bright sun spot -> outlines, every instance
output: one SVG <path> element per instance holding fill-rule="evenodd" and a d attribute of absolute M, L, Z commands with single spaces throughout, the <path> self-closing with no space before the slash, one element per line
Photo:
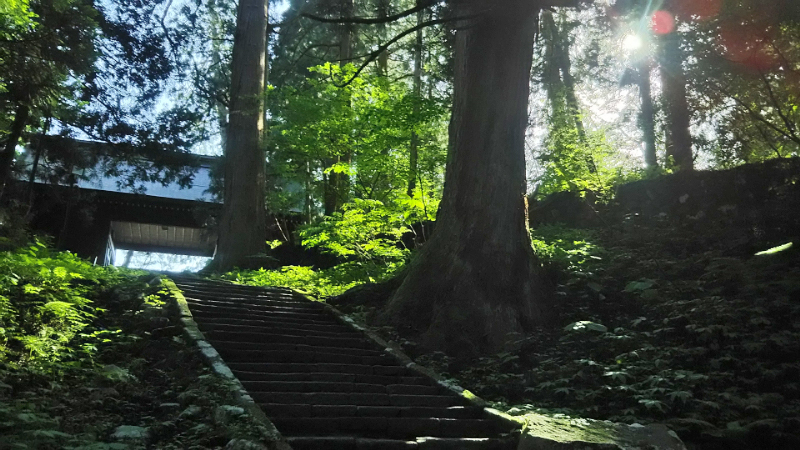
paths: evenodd
<path fill-rule="evenodd" d="M 639 36 L 632 34 L 627 34 L 623 39 L 622 45 L 625 50 L 631 51 L 640 49 L 643 45 L 643 40 Z"/>

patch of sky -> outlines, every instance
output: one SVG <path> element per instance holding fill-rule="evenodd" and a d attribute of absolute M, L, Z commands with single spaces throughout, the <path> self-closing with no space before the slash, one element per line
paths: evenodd
<path fill-rule="evenodd" d="M 120 249 L 116 249 L 115 260 L 115 266 L 137 269 L 174 272 L 196 272 L 202 269 L 211 261 L 211 257 L 205 257 L 186 255 L 171 254 L 152 252 L 144 252 Z"/>

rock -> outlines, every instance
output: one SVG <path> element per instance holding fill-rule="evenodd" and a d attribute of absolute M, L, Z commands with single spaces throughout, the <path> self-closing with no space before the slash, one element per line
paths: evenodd
<path fill-rule="evenodd" d="M 253 441 L 242 439 L 233 439 L 228 442 L 224 448 L 224 450 L 267 450 L 267 448 L 261 444 Z"/>
<path fill-rule="evenodd" d="M 112 439 L 131 444 L 139 444 L 144 445 L 149 438 L 150 434 L 149 429 L 145 427 L 126 425 L 122 425 L 115 429 L 111 436 Z"/>
<path fill-rule="evenodd" d="M 167 402 L 168 403 L 163 403 L 159 404 L 158 409 L 163 412 L 166 413 L 172 413 L 176 412 L 180 409 L 181 405 L 179 403 Z"/>
<path fill-rule="evenodd" d="M 202 414 L 202 408 L 196 405 L 190 405 L 179 414 L 179 419 L 186 419 L 196 417 Z"/>
<path fill-rule="evenodd" d="M 214 421 L 219 425 L 226 425 L 230 423 L 237 418 L 245 414 L 244 408 L 238 406 L 228 405 L 221 405 L 216 408 L 214 414 Z"/>
<path fill-rule="evenodd" d="M 675 433 L 663 425 L 645 425 L 638 424 L 628 425 L 596 420 L 546 416 L 538 414 L 526 414 L 524 418 L 526 425 L 526 431 L 521 438 L 517 450 L 630 450 L 646 448 L 653 450 L 686 450 L 685 446 Z"/>

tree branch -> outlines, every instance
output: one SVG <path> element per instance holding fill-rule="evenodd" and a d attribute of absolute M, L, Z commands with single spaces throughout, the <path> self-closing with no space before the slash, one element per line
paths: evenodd
<path fill-rule="evenodd" d="M 326 23 L 349 24 L 377 24 L 393 22 L 405 17 L 409 16 L 434 5 L 440 2 L 442 0 L 420 0 L 415 7 L 401 12 L 391 16 L 374 18 L 356 17 L 350 17 L 328 18 L 314 15 L 310 13 L 301 13 L 301 16 L 320 22 Z"/>
<path fill-rule="evenodd" d="M 341 88 L 347 86 L 352 83 L 369 64 L 378 58 L 379 55 L 385 51 L 392 45 L 404 37 L 426 27 L 444 23 L 458 19 L 435 19 L 419 24 L 416 26 L 408 29 L 397 35 L 386 43 L 380 46 L 374 51 L 366 55 L 367 59 L 363 62 L 350 79 L 346 82 L 340 85 L 334 81 L 334 85 Z"/>

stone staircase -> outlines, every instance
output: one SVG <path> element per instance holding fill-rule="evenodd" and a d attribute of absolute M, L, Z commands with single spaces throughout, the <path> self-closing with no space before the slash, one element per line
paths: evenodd
<path fill-rule="evenodd" d="M 410 369 L 363 333 L 340 319 L 322 304 L 310 301 L 285 289 L 249 287 L 189 278 L 172 277 L 188 302 L 195 321 L 207 339 L 219 353 L 250 394 L 295 450 L 384 450 L 407 449 L 434 450 L 510 450 L 516 448 L 516 439 L 509 424 L 468 401 L 420 372 Z"/>

